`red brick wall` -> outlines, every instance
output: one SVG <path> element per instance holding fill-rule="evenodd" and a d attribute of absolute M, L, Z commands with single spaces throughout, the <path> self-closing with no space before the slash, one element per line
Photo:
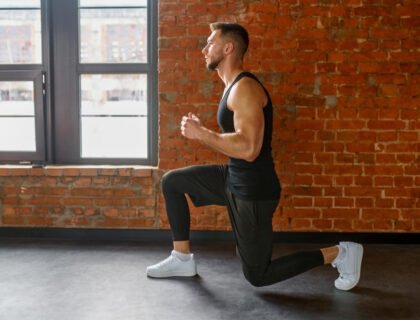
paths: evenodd
<path fill-rule="evenodd" d="M 420 8 L 417 1 L 377 0 L 364 1 L 356 0 L 325 1 L 309 0 L 254 1 L 189 1 L 161 0 L 159 7 L 159 34 L 160 154 L 160 168 L 167 169 L 196 163 L 223 162 L 224 158 L 195 143 L 183 139 L 179 133 L 179 123 L 181 116 L 190 111 L 200 115 L 208 126 L 217 130 L 215 119 L 218 100 L 223 87 L 216 75 L 206 71 L 201 51 L 209 32 L 208 23 L 217 20 L 236 21 L 247 27 L 251 36 L 250 50 L 246 60 L 246 68 L 255 72 L 271 92 L 275 110 L 273 146 L 277 170 L 283 186 L 282 198 L 274 220 L 275 230 L 364 231 L 420 231 L 420 177 L 419 162 L 420 140 L 420 96 Z M 228 224 L 224 211 L 214 207 L 193 210 L 193 228 L 225 229 Z"/>
<path fill-rule="evenodd" d="M 223 88 L 216 74 L 206 71 L 201 49 L 209 33 L 208 23 L 218 20 L 238 21 L 246 26 L 251 35 L 251 44 L 245 67 L 257 74 L 271 93 L 275 111 L 273 145 L 276 167 L 283 186 L 282 198 L 274 218 L 274 230 L 299 231 L 370 231 L 415 232 L 420 230 L 420 172 L 419 168 L 420 140 L 420 61 L 420 9 L 414 0 L 338 0 L 326 1 L 304 0 L 260 1 L 180 0 L 159 0 L 159 169 L 121 168 L 62 168 L 32 169 L 0 168 L 0 226 L 104 227 L 127 228 L 168 228 L 160 186 L 160 177 L 168 169 L 199 163 L 223 163 L 227 159 L 194 142 L 183 139 L 178 130 L 181 117 L 189 111 L 196 113 L 208 127 L 217 130 L 215 118 L 217 105 Z M 230 229 L 227 215 L 223 207 L 192 208 L 192 229 L 223 230 Z"/>
<path fill-rule="evenodd" d="M 87 228 L 157 228 L 159 224 L 155 218 L 156 198 L 156 183 L 157 179 L 151 169 L 136 168 L 94 167 L 61 167 L 33 168 L 0 167 L 0 209 L 1 225 L 6 226 L 88 227 Z"/>

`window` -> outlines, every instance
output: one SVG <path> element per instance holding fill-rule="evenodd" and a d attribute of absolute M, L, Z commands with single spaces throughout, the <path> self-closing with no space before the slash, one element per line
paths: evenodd
<path fill-rule="evenodd" d="M 157 111 L 156 22 L 157 2 L 150 0 L 47 0 L 2 1 L 0 11 L 0 29 L 3 34 L 11 34 L 10 38 L 0 44 L 0 159 L 4 161 L 23 160 L 65 164 L 143 164 L 154 165 L 157 161 Z M 19 3 L 19 7 L 14 6 L 15 1 Z"/>
<path fill-rule="evenodd" d="M 0 159 L 9 161 L 22 160 L 35 161 L 45 159 L 45 144 L 43 102 L 43 84 L 45 80 L 45 67 L 42 46 L 46 41 L 42 32 L 45 26 L 45 17 L 41 16 L 41 0 L 11 1 L 2 0 L 0 4 L 0 32 L 1 36 L 0 47 Z"/>

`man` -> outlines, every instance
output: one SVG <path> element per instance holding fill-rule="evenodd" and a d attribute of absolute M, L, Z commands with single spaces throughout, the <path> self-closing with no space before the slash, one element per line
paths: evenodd
<path fill-rule="evenodd" d="M 299 252 L 272 260 L 272 217 L 280 197 L 281 188 L 274 167 L 271 151 L 272 121 L 272 105 L 269 94 L 255 76 L 248 72 L 243 72 L 243 58 L 249 44 L 248 33 L 242 26 L 232 23 L 214 23 L 210 25 L 212 31 L 202 52 L 209 70 L 215 70 L 226 86 L 218 110 L 217 117 L 222 133 L 212 131 L 203 126 L 198 117 L 190 113 L 182 118 L 181 133 L 185 138 L 197 140 L 203 144 L 229 157 L 228 165 L 213 165 L 195 166 L 169 171 L 163 176 L 162 187 L 168 216 L 172 232 L 174 249 L 168 258 L 146 269 L 148 277 L 162 278 L 169 277 L 190 277 L 198 274 L 193 254 L 190 252 L 189 237 L 190 215 L 185 194 L 188 194 L 195 206 L 200 206 L 213 204 L 227 207 L 245 278 L 254 286 L 265 286 L 281 281 L 306 271 L 314 267 L 329 263 L 338 268 L 340 276 L 335 282 L 336 289 L 349 290 L 359 282 L 363 248 L 360 244 L 342 241 L 339 245 L 312 251 Z"/>

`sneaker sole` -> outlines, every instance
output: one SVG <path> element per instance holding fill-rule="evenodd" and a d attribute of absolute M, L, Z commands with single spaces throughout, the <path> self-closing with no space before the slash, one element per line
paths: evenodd
<path fill-rule="evenodd" d="M 194 277 L 198 275 L 197 273 L 182 273 L 184 274 L 178 273 L 173 273 L 169 274 L 169 273 L 167 274 L 158 274 L 160 275 L 147 274 L 147 277 L 152 278 L 189 278 Z"/>
<path fill-rule="evenodd" d="M 344 291 L 348 291 L 354 288 L 359 282 L 361 274 L 361 267 L 363 256 L 364 250 L 362 245 L 358 244 L 357 244 L 359 248 L 358 252 L 356 273 L 357 271 L 356 281 L 351 286 L 347 287 L 341 287 L 335 283 L 335 287 L 340 290 Z"/>

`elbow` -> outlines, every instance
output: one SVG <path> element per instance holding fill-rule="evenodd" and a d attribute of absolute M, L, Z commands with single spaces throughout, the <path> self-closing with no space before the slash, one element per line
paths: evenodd
<path fill-rule="evenodd" d="M 254 162 L 257 157 L 255 156 L 246 156 L 248 157 L 243 157 L 243 161 L 244 160 L 248 162 Z"/>
<path fill-rule="evenodd" d="M 242 159 L 248 162 L 254 162 L 256 160 L 260 153 L 260 149 L 252 148 L 251 148 L 243 155 Z"/>

